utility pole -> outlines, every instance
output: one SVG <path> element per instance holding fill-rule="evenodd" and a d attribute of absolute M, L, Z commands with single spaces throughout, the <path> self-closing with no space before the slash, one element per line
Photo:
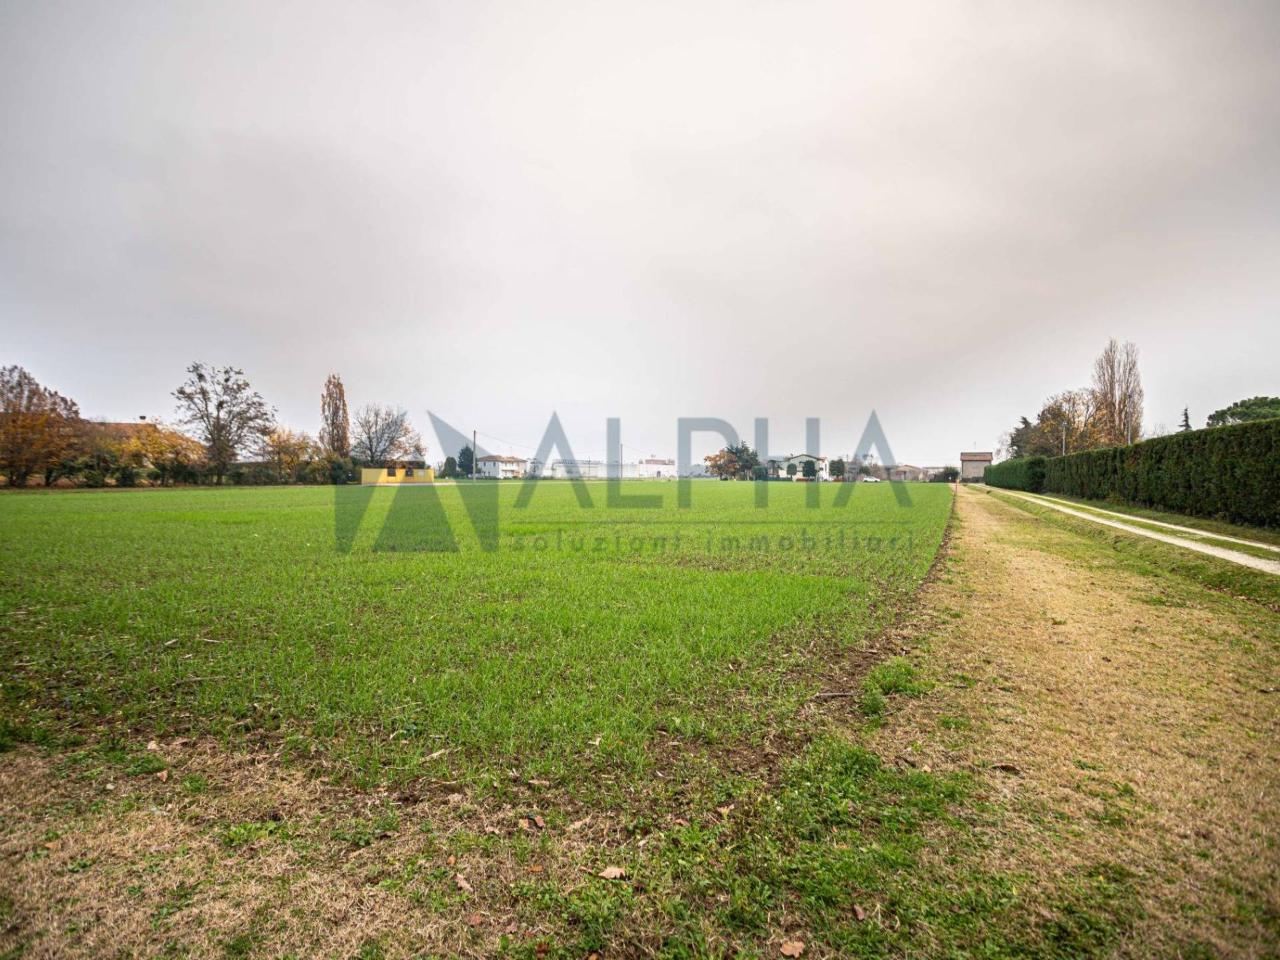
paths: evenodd
<path fill-rule="evenodd" d="M 474 481 L 476 474 L 477 446 L 477 431 L 473 429 L 472 457 L 471 460 L 471 479 Z"/>

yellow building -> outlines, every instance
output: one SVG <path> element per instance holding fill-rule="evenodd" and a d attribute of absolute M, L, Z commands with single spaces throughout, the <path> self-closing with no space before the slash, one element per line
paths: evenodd
<path fill-rule="evenodd" d="M 408 466 L 389 466 L 384 468 L 377 468 L 365 467 L 361 468 L 361 485 L 393 485 L 434 483 L 434 470 L 429 467 L 424 468 Z"/>

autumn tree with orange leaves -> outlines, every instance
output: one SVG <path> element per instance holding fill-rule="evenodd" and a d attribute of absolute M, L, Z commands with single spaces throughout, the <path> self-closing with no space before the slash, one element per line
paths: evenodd
<path fill-rule="evenodd" d="M 74 401 L 42 385 L 26 370 L 16 365 L 0 369 L 0 468 L 11 487 L 25 486 L 32 475 L 51 469 L 72 454 L 76 447 L 79 410 Z"/>

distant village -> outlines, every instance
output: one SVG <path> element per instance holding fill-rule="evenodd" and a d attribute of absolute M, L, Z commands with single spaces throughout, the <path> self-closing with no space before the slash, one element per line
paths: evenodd
<path fill-rule="evenodd" d="M 491 479 L 520 479 L 534 477 L 553 479 L 672 479 L 681 477 L 713 479 L 707 466 L 700 462 L 681 474 L 674 459 L 651 457 L 615 465 L 599 459 L 554 459 L 545 464 L 537 459 L 505 455 L 483 455 L 475 459 L 476 476 Z M 944 466 L 918 466 L 910 464 L 879 465 L 874 456 L 838 458 L 846 468 L 832 472 L 832 463 L 836 462 L 824 456 L 803 453 L 766 460 L 762 464 L 767 478 L 777 480 L 858 480 L 909 482 L 931 482 L 954 473 L 956 468 Z M 992 461 L 992 453 L 965 453 L 961 455 L 961 477 L 980 478 L 984 467 Z"/>

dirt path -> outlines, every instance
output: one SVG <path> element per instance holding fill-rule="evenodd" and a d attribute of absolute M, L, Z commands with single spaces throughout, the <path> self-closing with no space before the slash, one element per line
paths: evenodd
<path fill-rule="evenodd" d="M 1260 604 L 1214 592 L 1182 577 L 1161 575 L 1066 525 L 1034 517 L 982 490 L 960 490 L 957 529 L 947 572 L 932 589 L 927 603 L 937 616 L 924 660 L 938 682 L 933 695 L 904 703 L 880 737 L 879 751 L 931 770 L 968 769 L 987 779 L 999 806 L 1013 812 L 992 827 L 992 858 L 1016 865 L 1047 890 L 1062 884 L 1071 871 L 1111 863 L 1131 877 L 1136 901 L 1133 926 L 1122 938 L 1119 956 L 1276 956 L 1280 948 L 1280 724 L 1278 697 L 1280 615 Z"/>
<path fill-rule="evenodd" d="M 1091 512 L 1123 521 L 1127 520 L 1147 526 L 1155 526 L 1185 533 L 1197 537 L 1206 537 L 1217 540 L 1234 543 L 1280 554 L 1280 546 L 1256 540 L 1237 537 L 1211 531 L 1206 529 L 1170 523 L 1148 517 L 1121 513 L 1098 506 L 1077 504 L 1060 498 L 1041 494 L 1039 498 L 1068 506 L 1076 506 Z"/>
<path fill-rule="evenodd" d="M 1272 560 L 1209 544 L 1167 534 L 1100 516 L 1098 512 L 1077 509 L 1052 499 L 1019 492 L 1001 490 L 1000 495 L 1015 497 L 1053 509 L 1074 517 L 1120 530 L 1135 535 L 1147 537 L 1165 543 L 1235 563 L 1274 575 L 1280 575 L 1280 560 Z M 1270 545 L 1212 534 L 1167 524 L 1158 524 L 1221 540 L 1226 540 L 1268 550 L 1274 549 Z M 1145 523 L 1158 523 L 1155 521 L 1141 521 Z"/>

